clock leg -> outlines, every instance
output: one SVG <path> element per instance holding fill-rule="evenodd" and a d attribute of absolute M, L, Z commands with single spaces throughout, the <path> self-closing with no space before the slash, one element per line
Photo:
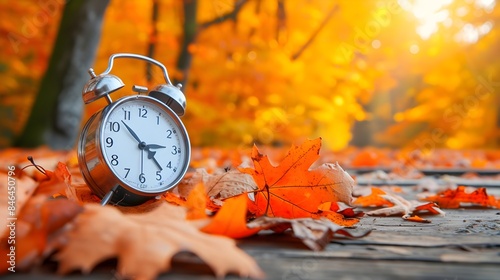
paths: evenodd
<path fill-rule="evenodd" d="M 114 194 L 116 189 L 116 187 L 114 188 L 107 193 L 102 199 L 100 204 L 103 206 L 105 206 L 110 201 Z"/>

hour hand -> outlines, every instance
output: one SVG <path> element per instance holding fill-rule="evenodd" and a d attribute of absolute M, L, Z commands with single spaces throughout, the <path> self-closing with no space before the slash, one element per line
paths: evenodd
<path fill-rule="evenodd" d="M 155 156 L 156 152 L 148 150 L 147 149 L 148 155 L 148 159 L 153 159 L 154 162 L 160 170 L 161 171 L 163 170 L 161 166 L 154 156 Z"/>
<path fill-rule="evenodd" d="M 138 143 L 141 143 L 142 142 L 136 133 L 122 120 L 121 122 L 125 125 L 126 128 L 133 137 Z"/>

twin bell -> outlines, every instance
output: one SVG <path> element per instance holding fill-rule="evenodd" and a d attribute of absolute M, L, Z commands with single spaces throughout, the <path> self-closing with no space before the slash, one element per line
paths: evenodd
<path fill-rule="evenodd" d="M 108 94 L 124 87 L 125 85 L 121 79 L 115 75 L 110 74 L 113 64 L 115 58 L 129 58 L 143 60 L 158 66 L 162 69 L 166 84 L 160 84 L 153 88 L 148 94 L 149 96 L 157 99 L 164 103 L 174 111 L 179 116 L 184 116 L 186 105 L 186 99 L 181 90 L 181 84 L 174 86 L 170 81 L 166 67 L 158 61 L 145 56 L 127 53 L 120 53 L 112 55 L 109 59 L 108 67 L 104 72 L 98 75 L 95 74 L 92 68 L 89 69 L 89 73 L 91 78 L 85 85 L 82 92 L 82 96 L 86 105 L 100 98 L 105 97 L 110 104 L 112 101 Z M 149 91 L 146 87 L 134 86 L 133 89 L 139 93 Z"/>

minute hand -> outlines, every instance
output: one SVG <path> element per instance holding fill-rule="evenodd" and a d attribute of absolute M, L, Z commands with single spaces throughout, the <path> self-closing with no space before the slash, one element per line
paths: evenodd
<path fill-rule="evenodd" d="M 133 137 L 139 144 L 142 143 L 142 142 L 136 133 L 122 120 L 121 122 L 124 124 L 126 128 Z"/>
<path fill-rule="evenodd" d="M 158 149 L 165 148 L 167 147 L 155 144 L 149 144 L 144 148 L 149 149 Z"/>

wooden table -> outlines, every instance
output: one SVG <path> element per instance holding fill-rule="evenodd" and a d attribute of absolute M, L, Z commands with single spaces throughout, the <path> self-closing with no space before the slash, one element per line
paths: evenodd
<path fill-rule="evenodd" d="M 455 280 L 470 279 L 500 279 L 500 209 L 467 208 L 454 210 L 446 209 L 446 216 L 428 216 L 432 223 L 424 224 L 405 221 L 399 217 L 363 217 L 354 231 L 373 230 L 368 236 L 353 240 L 339 238 L 330 243 L 324 251 L 318 252 L 311 251 L 289 235 L 264 234 L 238 241 L 239 246 L 253 256 L 267 275 L 267 279 L 443 279 Z M 54 263 L 48 263 L 27 274 L 4 274 L 1 279 L 119 279 L 114 270 L 116 262 L 110 261 L 100 265 L 89 275 L 82 275 L 78 272 L 64 277 L 55 276 L 54 272 L 58 266 Z M 159 279 L 214 279 L 209 268 L 196 257 L 186 252 L 175 256 L 172 272 L 160 276 Z M 239 279 L 232 275 L 226 279 Z"/>

